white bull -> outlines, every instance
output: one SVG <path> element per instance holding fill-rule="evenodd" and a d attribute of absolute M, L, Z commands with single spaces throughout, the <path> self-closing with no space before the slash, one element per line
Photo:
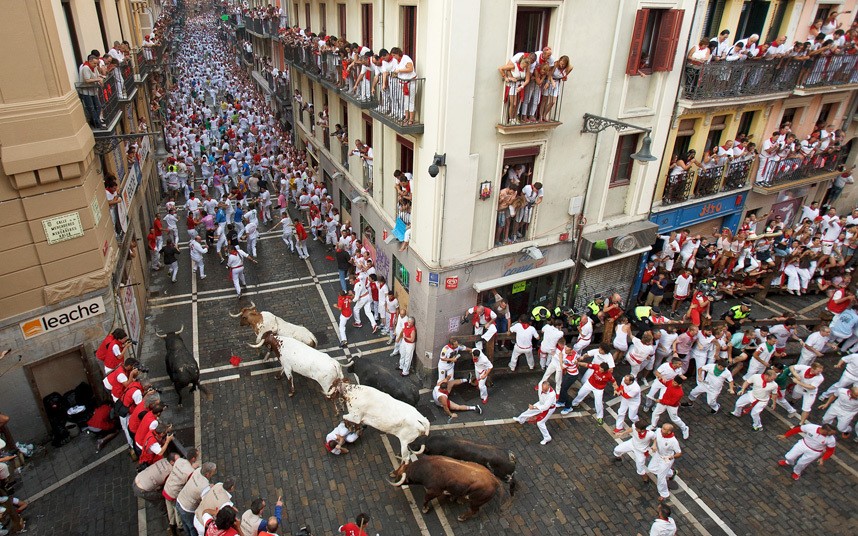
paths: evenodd
<path fill-rule="evenodd" d="M 343 378 L 342 366 L 351 366 L 352 362 L 342 364 L 332 357 L 293 338 L 275 335 L 270 331 L 263 334 L 259 343 L 255 345 L 247 343 L 253 348 L 258 348 L 265 344 L 279 359 L 290 384 L 289 397 L 294 396 L 293 372 L 316 381 L 320 386 L 325 396 L 330 397 L 335 382 Z"/>
<path fill-rule="evenodd" d="M 430 428 L 430 423 L 419 411 L 410 405 L 395 399 L 387 394 L 369 386 L 350 384 L 344 381 L 337 381 L 332 394 L 334 399 L 345 403 L 348 411 L 342 418 L 346 421 L 368 425 L 382 432 L 396 436 L 400 440 L 401 459 L 406 460 L 410 453 L 408 448 L 409 444 L 422 435 L 428 436 Z M 415 454 L 421 454 L 425 448 L 424 444 Z"/>
<path fill-rule="evenodd" d="M 317 339 L 308 329 L 302 326 L 290 323 L 268 311 L 259 311 L 252 301 L 251 306 L 242 308 L 238 314 L 229 313 L 232 318 L 241 318 L 240 325 L 247 325 L 251 327 L 257 335 L 256 342 L 258 343 L 263 340 L 263 335 L 268 332 L 272 332 L 276 335 L 292 338 L 314 348 L 317 346 Z"/>

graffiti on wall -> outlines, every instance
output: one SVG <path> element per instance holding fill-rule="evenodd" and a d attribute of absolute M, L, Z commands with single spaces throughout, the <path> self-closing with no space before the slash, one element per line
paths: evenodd
<path fill-rule="evenodd" d="M 376 273 L 383 276 L 388 280 L 390 276 L 390 258 L 383 248 L 378 248 L 376 252 L 376 258 L 375 263 Z"/>

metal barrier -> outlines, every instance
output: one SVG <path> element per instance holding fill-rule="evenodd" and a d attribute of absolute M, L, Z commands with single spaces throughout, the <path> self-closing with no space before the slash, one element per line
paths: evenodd
<path fill-rule="evenodd" d="M 563 92 L 565 85 L 565 81 L 546 78 L 542 85 L 537 85 L 533 79 L 526 85 L 521 81 L 505 84 L 503 96 L 503 109 L 501 123 L 505 125 L 522 125 L 538 123 L 559 123 L 561 110 Z M 515 104 L 510 104 L 511 99 Z"/>
<path fill-rule="evenodd" d="M 665 186 L 662 201 L 663 204 L 672 204 L 684 201 L 688 199 L 691 193 L 691 189 L 694 182 L 695 172 L 692 168 L 677 174 L 669 172 Z"/>
<path fill-rule="evenodd" d="M 773 60 L 751 60 L 728 62 L 715 62 L 698 65 L 688 62 L 685 67 L 684 97 L 691 100 L 700 100 L 726 98 L 789 91 L 796 87 L 801 69 L 801 62 L 789 59 Z"/>

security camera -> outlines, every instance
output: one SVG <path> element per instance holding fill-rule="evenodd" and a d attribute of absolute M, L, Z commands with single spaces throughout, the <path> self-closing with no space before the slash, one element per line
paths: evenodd
<path fill-rule="evenodd" d="M 428 171 L 429 175 L 434 178 L 435 177 L 439 174 L 440 170 L 439 166 L 433 163 L 433 164 L 429 166 Z"/>
<path fill-rule="evenodd" d="M 428 171 L 429 175 L 434 178 L 438 175 L 440 171 L 439 166 L 446 166 L 446 153 L 442 154 L 436 154 L 434 155 L 432 164 L 429 166 Z"/>
<path fill-rule="evenodd" d="M 357 196 L 353 198 L 352 197 L 351 202 L 354 204 L 359 204 L 366 203 L 366 198 L 362 196 Z"/>
<path fill-rule="evenodd" d="M 544 256 L 542 252 L 539 248 L 534 246 L 531 246 L 524 249 L 523 253 L 527 254 L 529 257 L 535 260 L 540 260 L 544 258 Z"/>

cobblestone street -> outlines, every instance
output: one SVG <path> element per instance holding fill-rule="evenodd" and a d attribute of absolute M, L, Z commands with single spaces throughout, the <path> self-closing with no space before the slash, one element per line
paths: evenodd
<path fill-rule="evenodd" d="M 431 420 L 433 434 L 447 434 L 507 448 L 517 456 L 519 489 L 514 497 L 503 496 L 490 502 L 475 519 L 461 524 L 455 519 L 466 507 L 445 503 L 425 515 L 419 512 L 424 489 L 390 487 L 386 476 L 395 465 L 398 441 L 369 429 L 348 455 L 336 458 L 325 451 L 322 438 L 338 423 L 336 409 L 310 380 L 295 376 L 296 396 L 288 398 L 288 384 L 274 377 L 279 367 L 245 345 L 253 340 L 252 332 L 227 314 L 251 303 L 309 328 L 319 338 L 319 347 L 333 356 L 369 359 L 395 367 L 386 338 L 349 327 L 350 349 L 339 349 L 330 308 L 339 286 L 334 264 L 322 246 L 312 245 L 309 263 L 287 254 L 277 236 L 266 235 L 260 245 L 260 265 L 249 268 L 247 291 L 239 302 L 224 275 L 225 270 L 210 255 L 207 280 L 191 280 L 186 260 L 175 286 L 159 274 L 150 293 L 150 314 L 141 354 L 169 404 L 167 421 L 173 422 L 184 445 L 201 445 L 204 458 L 218 463 L 219 478 L 236 477 L 236 503 L 242 511 L 259 495 L 271 504 L 283 495 L 285 534 L 307 524 L 318 534 L 329 534 L 361 510 L 372 515 L 371 532 L 384 535 L 513 533 L 518 534 L 625 534 L 648 530 L 657 501 L 654 483 L 642 484 L 629 459 L 618 465 L 611 464 L 613 412 L 619 400 L 609 400 L 605 425 L 597 425 L 586 402 L 568 417 L 555 416 L 548 425 L 555 441 L 540 447 L 536 427 L 519 425 L 511 419 L 535 399 L 532 387 L 539 378 L 530 372 L 497 377 L 483 416 L 465 412 L 451 425 L 424 388 L 418 409 Z M 681 534 L 747 534 L 800 532 L 852 533 L 858 530 L 855 519 L 858 449 L 852 440 L 839 442 L 836 456 L 823 467 L 812 466 L 798 483 L 775 463 L 793 443 L 775 438 L 792 425 L 783 414 L 764 413 L 765 432 L 752 432 L 748 418 L 734 419 L 724 412 L 714 417 L 701 405 L 680 410 L 691 429 L 691 439 L 681 442 L 685 456 L 676 464 L 679 474 L 671 501 Z M 28 511 L 30 534 L 163 534 L 167 525 L 161 510 L 132 497 L 133 466 L 117 439 L 99 457 L 71 455 L 65 465 L 89 465 L 89 470 L 57 474 L 63 485 L 52 486 L 51 475 L 39 477 L 40 489 L 29 483 L 25 490 L 36 499 Z M 185 396 L 182 409 L 166 378 L 162 343 L 155 332 L 182 328 L 184 341 L 198 355 L 208 396 Z M 755 305 L 755 316 L 762 317 L 789 310 L 815 314 L 813 299 L 792 297 Z M 454 392 L 456 402 L 478 403 L 477 389 L 466 387 Z M 92 438 L 80 436 L 74 449 L 94 450 Z M 407 378 L 423 387 L 433 380 L 417 374 Z M 721 404 L 728 408 L 735 399 L 724 392 Z M 243 359 L 238 368 L 229 364 L 231 354 Z M 56 464 L 57 451 L 45 456 L 45 463 Z"/>

